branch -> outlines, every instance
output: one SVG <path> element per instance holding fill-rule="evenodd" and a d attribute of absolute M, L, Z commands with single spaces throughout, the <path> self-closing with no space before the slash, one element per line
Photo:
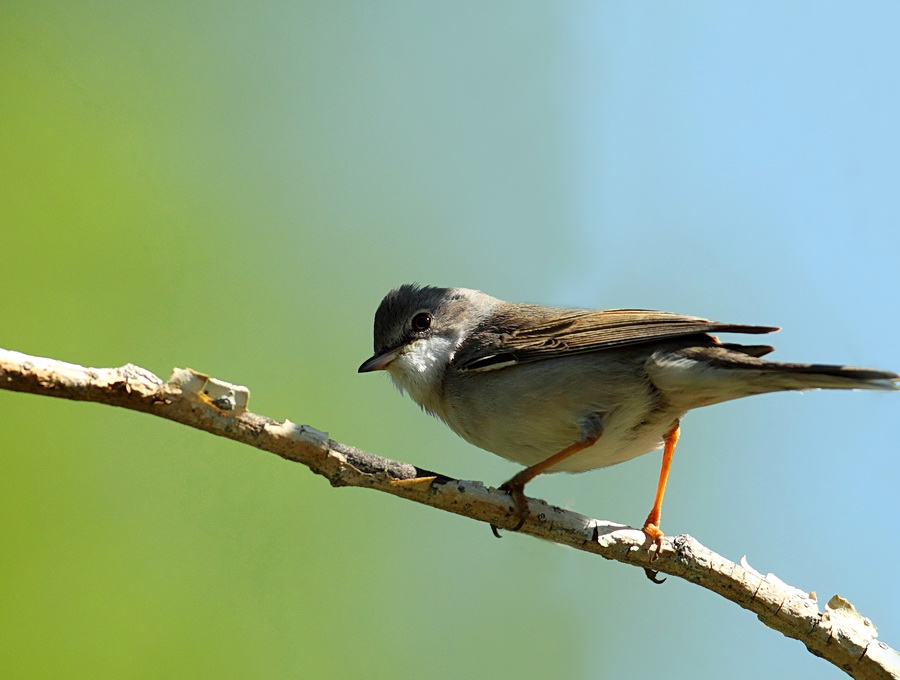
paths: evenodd
<path fill-rule="evenodd" d="M 501 527 L 513 527 L 518 521 L 507 494 L 484 486 L 481 482 L 459 480 L 375 455 L 329 439 L 326 433 L 287 420 L 281 422 L 246 411 L 250 390 L 186 369 L 175 369 L 167 382 L 139 367 L 130 364 L 117 368 L 90 368 L 0 349 L 0 389 L 106 404 L 148 413 L 252 446 L 302 464 L 324 477 L 335 487 L 352 486 L 370 488 Z M 550 505 L 541 500 L 529 499 L 530 515 L 520 532 L 610 559 L 679 577 L 712 591 L 756 614 L 765 625 L 804 643 L 809 650 L 859 679 L 900 678 L 900 654 L 877 639 L 876 627 L 838 594 L 832 597 L 820 613 L 815 596 L 790 586 L 771 574 L 761 575 L 742 560 L 739 566 L 704 547 L 687 534 L 664 538 L 658 557 L 651 563 L 646 538 L 641 530 L 588 517 Z"/>

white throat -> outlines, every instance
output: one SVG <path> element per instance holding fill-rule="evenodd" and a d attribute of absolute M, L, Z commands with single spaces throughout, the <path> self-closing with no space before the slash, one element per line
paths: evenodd
<path fill-rule="evenodd" d="M 446 368 L 453 356 L 458 345 L 458 340 L 439 336 L 433 336 L 413 341 L 404 350 L 387 368 L 394 383 L 401 392 L 407 392 L 413 400 L 428 412 L 439 416 L 443 416 L 442 401 L 442 384 Z"/>

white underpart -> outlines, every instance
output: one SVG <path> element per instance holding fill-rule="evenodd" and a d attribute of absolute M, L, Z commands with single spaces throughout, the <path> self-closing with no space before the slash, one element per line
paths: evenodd
<path fill-rule="evenodd" d="M 402 392 L 407 392 L 411 398 L 430 414 L 439 410 L 439 401 L 440 387 L 447 364 L 451 361 L 458 345 L 458 340 L 437 336 L 415 340 L 404 348 L 402 352 L 387 368 L 396 387 Z"/>

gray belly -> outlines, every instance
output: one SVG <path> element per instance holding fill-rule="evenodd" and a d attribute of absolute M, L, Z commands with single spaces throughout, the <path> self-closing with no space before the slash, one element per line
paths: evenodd
<path fill-rule="evenodd" d="M 450 373 L 445 383 L 443 406 L 437 414 L 459 435 L 476 446 L 523 465 L 534 465 L 584 437 L 584 421 L 589 414 L 598 414 L 603 426 L 603 433 L 595 444 L 554 467 L 551 471 L 579 472 L 616 464 L 659 448 L 664 435 L 681 415 L 665 405 L 660 395 L 647 378 L 644 365 L 648 355 L 631 350 L 569 357 L 481 372 Z"/>

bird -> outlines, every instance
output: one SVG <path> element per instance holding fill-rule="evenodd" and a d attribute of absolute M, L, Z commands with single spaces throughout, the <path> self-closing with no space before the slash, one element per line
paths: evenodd
<path fill-rule="evenodd" d="M 653 504 L 642 528 L 658 555 L 664 535 L 660 527 L 662 505 L 682 418 L 692 409 L 758 394 L 793 390 L 836 389 L 899 390 L 899 375 L 889 371 L 840 365 L 774 362 L 763 358 L 775 349 L 771 346 L 722 342 L 712 333 L 769 334 L 779 327 L 724 323 L 674 313 L 637 309 L 579 309 L 506 302 L 477 290 L 404 284 L 388 292 L 376 310 L 374 321 L 374 354 L 359 366 L 359 373 L 386 370 L 397 388 L 471 444 L 525 467 L 498 488 L 509 493 L 517 521 L 512 530 L 519 531 L 530 516 L 524 487 L 541 473 L 584 472 L 621 463 L 662 448 L 662 464 Z"/>

